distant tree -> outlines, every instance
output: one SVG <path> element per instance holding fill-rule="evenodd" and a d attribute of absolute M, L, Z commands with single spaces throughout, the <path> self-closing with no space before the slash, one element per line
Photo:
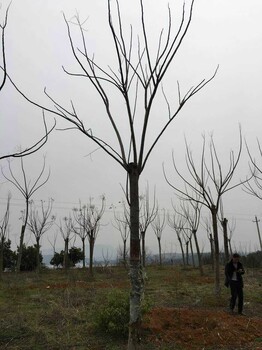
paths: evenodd
<path fill-rule="evenodd" d="M 230 185 L 236 169 L 239 163 L 242 150 L 242 138 L 241 129 L 239 129 L 239 145 L 237 155 L 231 150 L 229 156 L 229 165 L 228 170 L 224 173 L 215 145 L 213 136 L 210 137 L 210 141 L 208 149 L 209 157 L 206 157 L 206 143 L 205 136 L 203 136 L 203 140 L 202 153 L 200 159 L 200 165 L 198 170 L 193 157 L 192 153 L 186 141 L 186 162 L 187 168 L 190 178 L 190 180 L 178 170 L 173 153 L 173 164 L 175 172 L 182 180 L 184 184 L 184 188 L 183 190 L 170 182 L 165 175 L 165 177 L 169 185 L 178 193 L 190 200 L 197 201 L 209 209 L 212 219 L 213 237 L 214 241 L 215 267 L 215 294 L 219 296 L 221 291 L 220 286 L 220 269 L 219 265 L 220 261 L 220 256 L 218 230 L 218 213 L 221 200 L 223 195 L 227 192 L 239 186 L 248 181 L 249 180 L 239 181 L 235 184 L 231 186 Z"/>
<path fill-rule="evenodd" d="M 55 252 L 54 255 L 50 261 L 50 264 L 57 267 L 58 268 L 59 266 L 63 266 L 64 256 L 64 251 L 59 252 L 61 253 Z"/>
<path fill-rule="evenodd" d="M 159 254 L 159 265 L 162 266 L 162 251 L 161 240 L 164 228 L 165 228 L 166 215 L 164 209 L 162 209 L 162 213 L 160 213 L 159 209 L 158 211 L 155 218 L 152 222 L 151 225 L 156 236 L 158 242 Z"/>
<path fill-rule="evenodd" d="M 124 212 L 123 214 L 115 213 L 114 211 L 114 223 L 112 224 L 120 233 L 122 239 L 123 245 L 122 251 L 120 247 L 119 251 L 120 255 L 121 255 L 121 259 L 124 264 L 124 266 L 127 266 L 127 242 L 130 232 L 130 221 L 129 214 L 126 209 L 124 206 Z"/>
<path fill-rule="evenodd" d="M 69 259 L 73 266 L 74 266 L 83 259 L 83 251 L 79 248 L 72 246 L 69 250 Z"/>
<path fill-rule="evenodd" d="M 167 216 L 167 220 L 168 224 L 176 234 L 180 247 L 181 251 L 183 264 L 184 266 L 186 265 L 184 249 L 183 244 L 183 232 L 185 225 L 185 218 L 181 216 L 178 211 L 174 208 L 174 213 L 172 214 L 168 213 Z"/>
<path fill-rule="evenodd" d="M 142 266 L 145 267 L 146 263 L 146 256 L 145 239 L 146 233 L 149 226 L 153 221 L 155 219 L 158 212 L 158 207 L 156 201 L 155 195 L 155 191 L 154 189 L 154 194 L 152 202 L 150 201 L 149 192 L 149 187 L 147 184 L 146 189 L 144 194 L 140 195 L 139 200 L 140 198 L 140 216 L 139 225 L 141 240 L 142 245 L 141 249 L 142 261 Z"/>
<path fill-rule="evenodd" d="M 17 268 L 16 266 L 17 271 L 20 271 L 20 268 L 22 256 L 22 250 L 24 246 L 24 239 L 26 227 L 28 222 L 29 208 L 30 199 L 36 191 L 46 184 L 49 179 L 50 175 L 50 170 L 44 181 L 40 182 L 45 170 L 45 156 L 44 158 L 44 162 L 39 174 L 33 182 L 29 179 L 26 173 L 24 165 L 23 159 L 21 156 L 20 160 L 21 170 L 23 181 L 19 182 L 16 176 L 14 176 L 10 160 L 8 160 L 9 176 L 5 174 L 2 167 L 2 173 L 5 179 L 14 185 L 23 196 L 25 200 L 25 209 L 22 213 L 22 221 L 23 221 L 21 229 L 19 249 L 18 257 L 17 262 Z"/>
<path fill-rule="evenodd" d="M 0 277 L 1 277 L 3 269 L 4 269 L 4 253 L 5 245 L 7 238 L 8 231 L 9 225 L 10 207 L 11 193 L 9 193 L 7 199 L 7 203 L 5 212 L 3 218 L 0 218 Z"/>
<path fill-rule="evenodd" d="M 39 257 L 40 249 L 40 240 L 44 234 L 44 233 L 50 229 L 54 222 L 55 218 L 55 216 L 51 215 L 52 211 L 53 199 L 49 199 L 47 204 L 45 208 L 44 203 L 41 199 L 40 210 L 38 208 L 34 202 L 35 201 L 30 201 L 30 207 L 28 219 L 28 227 L 35 237 L 36 241 L 36 248 L 38 253 L 37 256 Z M 37 271 L 40 272 L 40 267 L 41 267 L 39 258 L 37 260 Z"/>
<path fill-rule="evenodd" d="M 101 207 L 99 208 L 94 205 L 92 197 L 90 198 L 88 203 L 80 207 L 78 210 L 74 210 L 74 215 L 75 219 L 83 233 L 83 237 L 87 236 L 89 243 L 89 273 L 93 276 L 93 264 L 94 248 L 96 239 L 99 231 L 101 219 L 104 213 L 105 207 L 105 197 L 103 194 L 101 197 Z"/>
<path fill-rule="evenodd" d="M 73 234 L 75 233 L 74 229 L 74 225 L 71 217 L 69 214 L 69 217 L 64 217 L 63 220 L 63 224 L 61 220 L 60 221 L 59 229 L 64 241 L 64 246 L 63 265 L 64 269 L 66 270 L 70 267 L 69 260 L 69 241 L 73 238 L 72 235 Z"/>
<path fill-rule="evenodd" d="M 15 253 L 11 248 L 11 241 L 12 240 L 8 239 L 4 242 L 3 257 L 3 269 L 7 268 L 10 269 L 14 269 L 15 267 L 16 262 Z"/>
<path fill-rule="evenodd" d="M 22 255 L 20 269 L 20 271 L 32 271 L 36 270 L 37 266 L 38 256 L 38 252 L 36 246 L 37 245 L 31 246 L 27 246 L 24 244 L 23 243 Z M 40 263 L 42 263 L 43 259 L 43 257 L 41 253 L 40 252 L 39 257 Z M 20 248 L 18 247 L 16 255 L 16 259 L 18 259 Z"/>

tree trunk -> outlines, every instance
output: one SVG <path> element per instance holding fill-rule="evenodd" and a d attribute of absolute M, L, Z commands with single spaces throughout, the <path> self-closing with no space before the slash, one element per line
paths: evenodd
<path fill-rule="evenodd" d="M 192 242 L 192 236 L 189 241 L 190 245 L 191 254 L 193 267 L 195 268 L 195 262 L 193 249 Z"/>
<path fill-rule="evenodd" d="M 142 263 L 143 269 L 146 265 L 146 258 L 145 243 L 145 231 L 141 231 L 141 235 L 142 247 Z"/>
<path fill-rule="evenodd" d="M 230 252 L 231 257 L 233 254 L 231 243 L 231 239 L 228 239 L 228 243 Z"/>
<path fill-rule="evenodd" d="M 211 214 L 212 214 L 213 235 L 214 239 L 214 259 L 215 267 L 214 265 L 215 273 L 215 295 L 220 296 L 220 277 L 219 258 L 219 244 L 218 233 L 217 214 L 217 208 L 216 206 L 212 206 Z"/>
<path fill-rule="evenodd" d="M 188 267 L 189 263 L 189 241 L 187 241 L 186 244 L 186 264 Z"/>
<path fill-rule="evenodd" d="M 68 252 L 68 248 L 69 240 L 67 237 L 64 241 L 65 245 L 64 254 L 64 258 L 63 265 L 66 270 L 68 270 L 69 266 Z"/>
<path fill-rule="evenodd" d="M 211 258 L 212 270 L 214 270 L 214 264 L 215 266 L 214 261 L 214 246 L 212 234 L 209 234 L 210 248 L 211 254 Z"/>
<path fill-rule="evenodd" d="M 0 243 L 0 278 L 2 278 L 2 274 L 4 269 L 4 241 L 5 241 L 3 237 L 2 236 Z"/>
<path fill-rule="evenodd" d="M 94 250 L 95 240 L 93 236 L 93 232 L 92 231 L 94 230 L 91 230 L 89 241 L 89 272 L 92 277 L 93 275 L 93 260 Z"/>
<path fill-rule="evenodd" d="M 83 268 L 85 268 L 85 239 L 83 236 L 82 241 L 83 258 Z"/>
<path fill-rule="evenodd" d="M 40 241 L 39 243 L 40 239 L 39 237 L 37 238 L 36 239 L 36 249 L 37 253 L 36 251 L 37 254 L 36 259 L 37 259 L 36 264 L 37 262 L 37 269 L 36 267 L 37 273 L 40 273 Z"/>
<path fill-rule="evenodd" d="M 161 244 L 161 240 L 158 236 L 158 241 L 159 255 L 159 265 L 162 266 L 162 257 Z"/>
<path fill-rule="evenodd" d="M 204 274 L 203 271 L 202 257 L 201 254 L 199 247 L 197 236 L 197 232 L 196 230 L 192 230 L 192 232 L 194 239 L 197 253 L 198 259 L 199 268 L 201 276 Z"/>
<path fill-rule="evenodd" d="M 27 225 L 29 209 L 29 198 L 26 198 L 26 208 L 25 213 L 24 224 L 22 225 L 20 237 L 20 242 L 19 246 L 18 257 L 16 269 L 17 272 L 20 272 L 21 262 L 22 260 L 23 246 L 25 231 Z"/>
<path fill-rule="evenodd" d="M 224 261 L 225 263 L 229 261 L 229 255 L 228 242 L 228 238 L 227 225 L 228 221 L 225 217 L 222 222 L 223 231 L 224 247 Z"/>
<path fill-rule="evenodd" d="M 185 256 L 183 246 L 182 241 L 178 235 L 178 240 L 180 245 L 182 256 L 183 264 L 185 267 Z"/>
<path fill-rule="evenodd" d="M 129 327 L 128 350 L 135 350 L 140 349 L 140 338 L 141 316 L 141 299 L 143 291 L 143 277 L 140 259 L 140 249 L 139 226 L 139 172 L 137 167 L 134 163 L 130 163 L 128 171 L 130 191 L 130 280 L 131 284 L 130 299 L 130 318 Z"/>
<path fill-rule="evenodd" d="M 125 268 L 127 265 L 126 258 L 127 258 L 126 255 L 127 255 L 126 248 L 126 242 L 127 244 L 126 238 L 123 243 L 123 260 Z"/>

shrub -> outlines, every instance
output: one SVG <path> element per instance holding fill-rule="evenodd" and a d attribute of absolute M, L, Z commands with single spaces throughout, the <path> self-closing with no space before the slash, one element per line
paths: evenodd
<path fill-rule="evenodd" d="M 96 328 L 107 333 L 111 335 L 120 336 L 126 336 L 128 332 L 129 314 L 129 298 L 128 293 L 115 289 L 108 293 L 106 300 L 102 303 L 96 313 L 95 322 Z"/>

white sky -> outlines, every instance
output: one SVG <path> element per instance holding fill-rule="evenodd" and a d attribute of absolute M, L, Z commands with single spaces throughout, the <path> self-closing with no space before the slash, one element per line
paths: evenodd
<path fill-rule="evenodd" d="M 215 79 L 188 103 L 164 135 L 152 154 L 141 179 L 140 188 L 142 192 L 148 180 L 151 190 L 155 186 L 160 208 L 170 209 L 173 192 L 164 179 L 162 169 L 163 161 L 169 175 L 175 182 L 179 180 L 172 170 L 171 161 L 172 149 L 177 160 L 179 169 L 185 169 L 184 156 L 185 152 L 184 135 L 192 147 L 195 160 L 199 159 L 203 133 L 208 135 L 213 132 L 217 150 L 221 157 L 222 166 L 227 169 L 230 149 L 238 150 L 238 124 L 242 125 L 242 131 L 255 157 L 259 157 L 255 138 L 261 139 L 261 122 L 262 100 L 261 96 L 262 54 L 261 0 L 196 0 L 191 27 L 165 81 L 164 89 L 173 106 L 177 104 L 177 79 L 183 91 L 211 76 L 219 63 L 220 67 Z M 53 97 L 66 106 L 73 100 L 87 128 L 91 127 L 100 136 L 112 141 L 112 133 L 109 128 L 100 102 L 91 86 L 85 81 L 65 75 L 62 70 L 62 64 L 70 71 L 78 71 L 70 50 L 62 11 L 70 20 L 77 11 L 86 22 L 88 47 L 95 55 L 95 59 L 104 67 L 116 64 L 107 22 L 106 1 L 33 0 L 14 0 L 11 5 L 6 34 L 6 51 L 8 72 L 19 87 L 28 97 L 47 106 L 51 105 L 43 92 L 44 86 Z M 59 217 L 66 216 L 81 198 L 82 203 L 92 197 L 97 204 L 102 193 L 106 195 L 107 207 L 97 244 L 106 244 L 117 247 L 120 241 L 120 235 L 111 225 L 112 215 L 111 204 L 115 205 L 117 210 L 121 210 L 119 203 L 124 197 L 120 185 L 125 183 L 125 173 L 117 163 L 100 150 L 87 157 L 97 146 L 77 131 L 54 131 L 46 146 L 37 154 L 23 160 L 30 178 L 34 179 L 42 165 L 42 156 L 46 153 L 46 162 L 51 171 L 51 179 L 34 197 L 35 201 L 54 197 L 54 213 Z M 0 155 L 11 152 L 18 146 L 27 147 L 43 135 L 41 111 L 30 105 L 7 83 L 0 96 Z M 258 238 L 254 218 L 256 214 L 260 220 L 262 214 L 260 201 L 246 194 L 239 188 L 226 195 L 224 202 L 225 217 L 236 219 L 236 229 L 232 239 L 236 248 L 258 249 Z M 146 18 L 148 24 L 150 45 L 154 48 L 160 28 L 166 27 L 168 1 L 145 0 Z M 0 214 L 3 213 L 8 190 L 12 191 L 11 222 L 10 239 L 18 244 L 21 222 L 19 218 L 23 205 L 21 194 L 0 177 Z M 135 33 L 139 32 L 138 1 L 121 1 L 120 3 L 128 34 L 128 25 L 132 22 Z M 155 109 L 148 137 L 152 140 L 162 118 L 167 118 L 165 104 L 160 101 Z M 164 251 L 179 250 L 175 234 L 166 226 L 162 239 Z M 248 174 L 247 156 L 245 151 L 234 183 Z M 156 251 L 158 242 L 150 228 L 145 242 L 151 250 Z M 169 1 L 175 21 L 181 13 L 181 0 Z M 116 116 L 122 115 L 123 103 L 112 93 Z M 209 249 L 204 228 L 199 228 L 199 238 L 202 248 Z M 19 160 L 14 160 L 12 165 L 19 175 Z M 52 248 L 44 236 L 42 243 L 44 249 Z M 58 128 L 70 126 L 57 118 Z M 1 19 L 8 1 L 2 1 Z M 121 130 L 126 136 L 126 123 L 121 123 Z M 47 235 L 51 238 L 56 229 L 54 227 Z M 53 117 L 49 115 L 47 121 L 52 126 Z M 57 243 L 57 250 L 63 247 L 61 241 Z M 74 39 L 79 43 L 79 38 L 74 31 Z M 34 243 L 27 234 L 26 242 Z M 6 168 L 6 162 L 1 160 L 1 166 Z"/>

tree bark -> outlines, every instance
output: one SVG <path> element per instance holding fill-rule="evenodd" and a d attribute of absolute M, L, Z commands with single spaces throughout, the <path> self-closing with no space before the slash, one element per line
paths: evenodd
<path fill-rule="evenodd" d="M 40 273 L 40 254 L 39 256 L 40 252 L 40 244 L 39 240 L 40 242 L 40 237 L 36 239 L 36 243 L 37 257 L 36 256 L 37 262 L 36 260 L 37 264 L 37 273 Z"/>
<path fill-rule="evenodd" d="M 212 206 L 211 210 L 212 218 L 213 231 L 214 239 L 214 259 L 215 267 L 214 265 L 215 273 L 215 294 L 218 296 L 220 296 L 220 278 L 219 259 L 219 245 L 218 232 L 217 213 L 217 208 L 216 206 Z"/>
<path fill-rule="evenodd" d="M 93 260 L 94 250 L 95 240 L 93 236 L 93 233 L 91 232 L 89 240 L 89 272 L 92 277 L 93 275 Z"/>
<path fill-rule="evenodd" d="M 162 254 L 161 245 L 161 241 L 160 237 L 158 237 L 158 241 L 159 255 L 159 265 L 162 266 Z"/>
<path fill-rule="evenodd" d="M 228 240 L 228 236 L 227 227 L 228 221 L 225 217 L 222 222 L 223 231 L 224 247 L 224 261 L 225 263 L 229 261 L 229 255 Z"/>
<path fill-rule="evenodd" d="M 198 258 L 199 268 L 201 276 L 203 276 L 204 272 L 203 274 L 203 269 L 202 258 L 201 253 L 199 247 L 197 236 L 197 232 L 196 230 L 192 230 L 192 233 L 194 238 L 197 254 Z"/>
<path fill-rule="evenodd" d="M 146 265 L 146 259 L 145 244 L 145 232 L 143 231 L 141 231 L 142 251 L 142 263 L 143 269 Z"/>
<path fill-rule="evenodd" d="M 139 226 L 139 173 L 138 168 L 135 163 L 130 163 L 128 170 L 130 193 L 130 226 L 131 230 L 130 235 L 130 280 L 131 284 L 130 299 L 130 320 L 129 327 L 128 350 L 135 350 L 140 349 L 140 338 L 141 316 L 141 299 L 143 291 L 143 278 L 142 269 L 140 261 L 140 249 Z"/>
<path fill-rule="evenodd" d="M 85 268 L 85 239 L 83 236 L 82 241 L 83 258 L 83 268 Z"/>

